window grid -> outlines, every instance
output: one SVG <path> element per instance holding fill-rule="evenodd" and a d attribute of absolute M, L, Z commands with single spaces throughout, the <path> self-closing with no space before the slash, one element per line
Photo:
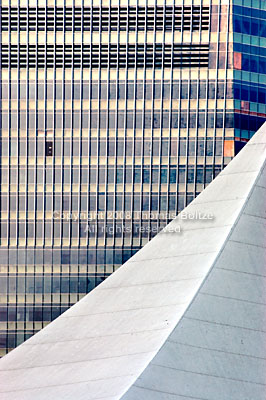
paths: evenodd
<path fill-rule="evenodd" d="M 40 45 L 22 45 L 2 44 L 1 49 L 1 68 L 72 68 L 72 65 L 75 69 L 82 68 L 128 68 L 132 69 L 136 65 L 137 68 L 177 68 L 200 67 L 208 67 L 209 44 L 174 44 L 173 46 L 166 44 L 156 44 L 119 44 L 103 44 L 99 45 L 65 44 L 56 45 L 52 44 Z"/>
<path fill-rule="evenodd" d="M 194 6 L 157 6 L 99 7 L 0 7 L 1 21 L 1 31 L 46 31 L 64 31 L 66 32 L 79 31 L 83 28 L 84 31 L 149 31 L 188 31 L 209 30 L 209 6 L 192 5 Z"/>
<path fill-rule="evenodd" d="M 2 33 L 2 55 L 1 100 L 1 155 L 3 159 L 1 181 L 1 263 L 0 297 L 5 309 L 10 308 L 8 331 L 0 331 L 2 354 L 41 327 L 84 295 L 118 267 L 153 236 L 152 227 L 158 229 L 166 224 L 170 212 L 174 214 L 202 190 L 230 159 L 223 154 L 224 141 L 234 141 L 234 109 L 223 101 L 228 87 L 233 87 L 232 73 L 225 78 L 227 69 L 232 67 L 224 36 L 219 34 L 213 43 L 213 33 L 228 28 L 217 20 L 228 18 L 228 9 L 223 7 L 219 9 L 210 0 L 212 35 L 206 29 L 203 21 L 205 2 L 199 5 L 199 13 L 193 18 L 189 7 L 185 9 L 185 18 L 180 19 L 180 12 L 174 13 L 171 8 L 136 10 L 119 8 L 119 18 L 113 9 L 108 15 L 104 7 L 93 15 L 84 7 L 55 12 L 52 7 L 44 7 L 45 12 L 32 12 L 32 8 L 19 8 L 12 21 Z M 87 212 L 98 213 L 91 223 L 91 227 L 109 225 L 116 234 L 85 231 L 88 221 Z M 130 226 L 130 232 L 116 233 L 115 229 L 123 225 Z M 51 142 L 53 146 L 53 155 L 45 155 L 45 146 Z M 62 213 L 85 214 L 75 221 Z M 228 62 L 221 63 L 221 54 L 228 52 Z M 140 224 L 150 229 L 141 233 L 136 229 Z M 196 53 L 199 66 L 190 62 Z M 182 58 L 182 65 L 177 64 L 183 52 L 189 56 Z M 88 31 L 86 27 L 86 12 L 90 19 Z M 18 42 L 12 40 L 16 35 L 18 29 Z M 25 330 L 18 324 L 23 320 Z M 197 26 L 196 19 L 197 15 L 201 15 Z M 219 47 L 214 45 L 219 38 Z M 36 43 L 31 39 L 36 35 Z"/>

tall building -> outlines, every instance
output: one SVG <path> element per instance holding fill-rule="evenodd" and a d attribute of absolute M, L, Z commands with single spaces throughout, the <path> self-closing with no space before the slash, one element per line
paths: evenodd
<path fill-rule="evenodd" d="M 0 278 L 0 339 L 1 355 L 18 345 L 64 311 L 109 275 L 141 247 L 194 198 L 214 178 L 265 120 L 266 66 L 264 57 L 266 37 L 265 0 L 234 0 L 118 1 L 49 0 L 44 3 L 28 0 L 1 0 L 1 209 Z"/>
<path fill-rule="evenodd" d="M 209 186 L 153 239 L 114 273 L 76 304 L 38 333 L 0 360 L 0 386 L 1 400 L 64 400 L 68 399 L 83 400 L 161 400 L 165 399 L 186 400 L 241 400 L 245 399 L 265 400 L 266 387 L 265 374 L 265 358 L 266 324 L 264 299 L 266 291 L 265 267 L 266 207 L 266 136 L 266 122 L 246 146 Z"/>

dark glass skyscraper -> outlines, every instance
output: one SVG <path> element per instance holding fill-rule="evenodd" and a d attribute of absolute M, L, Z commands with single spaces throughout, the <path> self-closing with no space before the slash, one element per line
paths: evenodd
<path fill-rule="evenodd" d="M 1 0 L 1 156 L 0 339 L 1 355 L 26 339 L 78 300 L 115 270 L 163 227 L 211 181 L 266 119 L 265 101 L 266 91 L 266 18 L 265 1 L 249 0 L 104 1 L 47 0 L 43 2 L 20 0 Z"/>

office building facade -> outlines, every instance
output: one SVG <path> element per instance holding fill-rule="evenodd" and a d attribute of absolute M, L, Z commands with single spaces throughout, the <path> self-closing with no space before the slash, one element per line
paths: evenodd
<path fill-rule="evenodd" d="M 255 0 L 140 1 L 49 1 L 45 2 L 2 0 L 1 5 L 1 227 L 0 260 L 0 350 L 3 355 L 43 327 L 101 282 L 149 240 L 195 197 L 221 170 L 266 119 L 264 82 L 265 76 L 263 49 L 265 42 L 263 1 Z"/>

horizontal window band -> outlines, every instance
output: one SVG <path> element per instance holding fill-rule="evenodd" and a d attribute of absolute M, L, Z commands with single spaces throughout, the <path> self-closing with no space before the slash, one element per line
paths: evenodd
<path fill-rule="evenodd" d="M 39 45 L 1 45 L 1 60 L 0 64 L 1 68 L 96 68 L 160 68 L 165 67 L 169 68 L 196 67 L 208 67 L 209 53 L 209 46 L 205 44 L 201 45 L 198 44 L 194 45 L 165 46 L 155 44 L 154 46 L 150 45 L 143 46 L 133 45 L 123 47 L 115 45 L 110 46 L 88 45 L 75 45 L 61 46 L 51 45 L 47 46 Z"/>
<path fill-rule="evenodd" d="M 186 6 L 182 7 L 174 6 L 157 7 L 148 6 L 140 7 L 130 7 L 63 7 L 27 7 L 0 7 L 1 23 L 1 30 L 4 31 L 73 31 L 155 31 L 178 31 L 187 30 L 196 31 L 209 29 L 209 22 L 210 14 L 208 6 Z"/>
<path fill-rule="evenodd" d="M 200 50 L 208 52 L 209 50 L 209 44 L 187 44 L 183 44 L 163 45 L 159 43 L 153 44 L 137 44 L 123 45 L 111 44 L 107 45 L 103 44 L 94 44 L 92 45 L 88 44 L 72 45 L 74 44 L 62 45 L 57 45 L 51 44 L 47 45 L 31 44 L 26 45 L 22 44 L 17 45 L 11 44 L 4 44 L 0 45 L 1 52 L 5 51 L 9 51 L 20 49 L 20 51 L 25 51 L 26 53 L 31 50 L 36 52 L 36 50 L 39 51 L 45 50 L 45 48 L 52 51 L 56 50 L 67 51 L 65 50 L 74 51 L 84 50 L 90 52 L 96 51 L 112 53 L 116 52 L 151 52 L 155 51 L 161 52 L 164 50 L 165 53 L 169 52 L 171 54 L 173 50 L 182 51 L 191 51 Z"/>

